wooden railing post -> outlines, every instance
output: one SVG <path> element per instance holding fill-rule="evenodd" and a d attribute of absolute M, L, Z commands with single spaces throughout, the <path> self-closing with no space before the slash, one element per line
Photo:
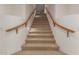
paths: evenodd
<path fill-rule="evenodd" d="M 26 28 L 26 24 L 25 22 L 25 26 Z"/>
<path fill-rule="evenodd" d="M 69 36 L 69 31 L 67 29 L 67 39 Z"/>
<path fill-rule="evenodd" d="M 18 28 L 16 28 L 16 35 L 18 32 Z"/>
<path fill-rule="evenodd" d="M 55 28 L 55 22 L 53 20 L 53 25 Z"/>

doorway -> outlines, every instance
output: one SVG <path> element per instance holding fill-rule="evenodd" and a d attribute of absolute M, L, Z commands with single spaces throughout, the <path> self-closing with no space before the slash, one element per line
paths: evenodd
<path fill-rule="evenodd" d="M 36 15 L 39 15 L 44 14 L 44 10 L 45 6 L 44 4 L 36 4 Z"/>

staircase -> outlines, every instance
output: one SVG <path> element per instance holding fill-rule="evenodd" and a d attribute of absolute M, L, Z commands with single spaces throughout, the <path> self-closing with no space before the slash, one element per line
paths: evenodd
<path fill-rule="evenodd" d="M 52 32 L 48 23 L 48 19 L 47 19 L 46 15 L 36 15 L 34 19 L 33 23 L 29 32 L 28 37 L 26 40 L 26 42 L 22 47 L 22 51 L 20 51 L 14 54 L 19 55 L 51 55 L 49 54 L 54 55 L 58 54 L 56 55 L 65 54 L 60 51 L 59 52 L 59 48 L 58 45 L 57 45 L 53 35 L 52 36 Z"/>

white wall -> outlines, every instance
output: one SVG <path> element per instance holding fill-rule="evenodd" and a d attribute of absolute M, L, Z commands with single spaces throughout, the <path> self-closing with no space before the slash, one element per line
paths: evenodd
<path fill-rule="evenodd" d="M 69 12 L 68 13 L 69 7 L 69 5 L 61 4 L 49 4 L 51 5 L 46 5 L 47 8 L 51 14 L 54 19 L 58 19 L 68 14 Z"/>
<path fill-rule="evenodd" d="M 31 13 L 32 9 L 33 10 L 35 6 L 30 4 L 1 4 L 0 7 L 0 14 L 6 14 L 18 16 L 22 17 L 26 17 L 27 14 Z M 28 12 L 29 10 L 30 12 Z"/>
<path fill-rule="evenodd" d="M 55 18 L 55 5 L 53 4 L 48 4 L 44 6 L 50 11 L 52 17 Z"/>
<path fill-rule="evenodd" d="M 79 14 L 79 4 L 70 4 L 69 7 L 69 12 L 70 16 L 72 14 Z"/>
<path fill-rule="evenodd" d="M 70 15 L 73 14 L 71 15 L 75 14 L 79 14 L 79 4 L 47 4 L 46 6 L 50 12 L 54 19 L 59 19 L 63 17 L 64 16 Z"/>
<path fill-rule="evenodd" d="M 64 10 L 60 10 L 61 9 L 64 7 L 65 8 L 65 6 L 64 6 L 60 8 L 58 7 L 57 10 L 60 10 L 60 12 L 58 12 L 59 13 L 56 17 L 57 19 L 53 19 L 56 20 L 59 24 L 62 24 L 64 27 L 67 27 L 73 30 L 75 30 L 75 33 L 69 33 L 69 37 L 67 37 L 67 32 L 63 30 L 59 27 L 56 26 L 54 27 L 52 26 L 54 24 L 52 23 L 52 19 L 49 17 L 49 15 L 46 16 L 47 16 L 50 23 L 51 28 L 54 35 L 54 36 L 57 43 L 59 45 L 61 51 L 63 51 L 64 53 L 66 53 L 66 54 L 71 54 L 74 55 L 74 54 L 79 54 L 79 12 L 77 8 L 79 8 L 79 6 L 78 5 L 67 5 L 68 7 L 67 7 L 68 9 L 66 10 L 67 12 L 66 14 L 65 11 L 64 11 L 65 9 Z M 50 11 L 50 13 L 53 13 Z M 63 13 L 60 13 L 60 12 L 63 12 Z M 56 15 L 56 13 L 55 14 Z M 59 5 L 60 6 L 60 5 Z M 67 10 L 68 10 L 68 11 Z M 51 15 L 52 15 L 52 14 Z M 61 34 L 61 35 L 60 35 Z"/>
<path fill-rule="evenodd" d="M 13 5 L 9 5 L 7 4 L 6 6 L 4 3 L 3 5 L 0 5 L 1 8 L 0 10 L 0 18 L 1 20 L 0 20 L 0 24 L 1 26 L 0 27 L 4 27 L 4 28 L 10 28 L 18 25 L 26 21 L 35 7 L 35 5 L 30 5 L 30 4 L 24 5 L 24 4 L 21 5 L 21 4 L 13 4 Z M 1 10 L 2 9 L 2 10 Z M 5 23 L 5 24 L 4 24 Z"/>
<path fill-rule="evenodd" d="M 21 48 L 27 38 L 27 35 L 31 26 L 33 20 L 33 16 L 29 21 L 27 27 L 24 26 L 19 28 L 18 30 L 20 31 L 16 34 L 16 31 L 15 30 L 8 32 L 7 33 L 4 29 L 0 30 L 1 32 L 0 33 L 1 37 L 0 42 L 0 54 L 5 54 L 3 55 L 8 54 L 12 54 L 21 50 Z"/>
<path fill-rule="evenodd" d="M 79 15 L 69 15 L 65 17 L 60 19 L 62 21 L 57 21 L 60 23 L 65 24 L 62 26 L 68 27 L 76 32 L 74 33 L 69 33 L 69 37 L 67 37 L 67 32 L 58 27 L 57 26 L 52 29 L 54 34 L 54 36 L 58 45 L 59 45 L 61 51 L 65 52 L 67 54 L 79 54 Z M 60 34 L 61 34 L 61 35 L 60 36 Z"/>
<path fill-rule="evenodd" d="M 66 15 L 68 15 L 68 9 L 69 9 L 68 5 L 62 4 L 59 4 L 55 5 L 55 19 L 58 19 Z"/>
<path fill-rule="evenodd" d="M 33 20 L 34 15 L 29 21 L 27 27 L 24 26 L 19 28 L 18 30 L 19 30 L 18 34 L 17 35 L 15 30 L 14 30 L 10 32 L 8 32 L 4 31 L 8 28 L 11 28 L 16 26 L 27 20 L 31 13 L 35 7 L 34 5 L 0 5 L 0 7 L 3 9 L 0 9 L 0 20 L 1 18 L 0 23 L 0 54 L 12 54 L 20 50 L 21 50 L 21 46 L 24 44 L 25 40 L 26 38 L 27 40 L 27 35 Z"/>

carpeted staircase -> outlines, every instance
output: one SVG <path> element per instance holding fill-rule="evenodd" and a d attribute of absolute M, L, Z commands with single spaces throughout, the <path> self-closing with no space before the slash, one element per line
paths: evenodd
<path fill-rule="evenodd" d="M 46 16 L 47 15 L 36 15 L 34 19 L 33 23 L 29 32 L 28 37 L 26 40 L 26 43 L 22 46 L 22 50 L 21 51 L 14 53 L 17 55 L 58 55 L 65 54 L 63 52 L 59 51 L 59 49 L 58 45 L 57 45 L 53 35 L 52 36 L 52 32 L 50 28 L 48 20 Z"/>

